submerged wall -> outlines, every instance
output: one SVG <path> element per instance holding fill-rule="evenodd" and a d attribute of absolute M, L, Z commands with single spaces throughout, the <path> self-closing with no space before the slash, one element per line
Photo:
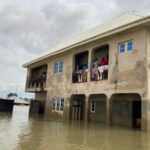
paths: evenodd
<path fill-rule="evenodd" d="M 0 100 L 0 112 L 12 112 L 13 111 L 14 101 L 15 100 L 1 99 Z"/>

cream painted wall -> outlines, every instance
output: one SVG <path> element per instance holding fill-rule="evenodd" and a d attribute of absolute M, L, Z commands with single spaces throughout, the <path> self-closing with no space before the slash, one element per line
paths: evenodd
<path fill-rule="evenodd" d="M 129 92 L 133 92 L 140 93 L 141 96 L 144 96 L 146 89 L 146 47 L 145 43 L 146 39 L 146 33 L 144 29 L 141 30 L 124 33 L 115 36 L 103 41 L 97 41 L 91 44 L 89 44 L 82 48 L 80 48 L 71 53 L 61 55 L 49 60 L 48 63 L 47 81 L 48 99 L 51 99 L 51 97 L 56 96 L 70 97 L 73 94 L 82 94 L 89 95 L 95 93 L 105 93 L 112 94 L 118 92 L 122 92 L 124 93 Z M 109 75 L 108 80 L 98 81 L 90 81 L 89 77 L 88 82 L 82 83 L 72 83 L 73 56 L 77 53 L 85 50 L 89 50 L 89 58 L 90 60 L 92 50 L 96 47 L 103 45 L 104 44 L 109 44 Z M 118 53 L 118 43 L 126 41 L 131 39 L 133 40 L 134 47 L 134 51 L 121 54 Z M 54 75 L 53 70 L 54 62 L 59 60 L 64 60 L 64 70 L 62 74 Z"/>

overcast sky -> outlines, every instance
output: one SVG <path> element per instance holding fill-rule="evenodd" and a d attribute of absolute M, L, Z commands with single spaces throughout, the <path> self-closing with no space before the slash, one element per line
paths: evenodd
<path fill-rule="evenodd" d="M 4 97 L 10 92 L 17 92 L 19 96 L 26 97 L 31 97 L 34 95 L 27 94 L 26 95 L 24 91 L 26 75 L 26 69 L 22 68 L 22 64 L 43 53 L 56 45 L 61 42 L 86 30 L 104 22 L 113 17 L 121 14 L 128 11 L 135 10 L 139 12 L 150 13 L 150 0 L 109 0 L 56 0 L 4 0 L 0 2 L 0 63 L 0 97 Z"/>

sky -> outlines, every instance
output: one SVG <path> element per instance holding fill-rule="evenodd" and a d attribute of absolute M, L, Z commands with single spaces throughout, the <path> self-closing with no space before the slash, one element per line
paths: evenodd
<path fill-rule="evenodd" d="M 134 10 L 138 12 L 143 13 L 150 14 L 150 0 L 127 0 L 125 1 L 119 0 L 67 0 L 2 0 L 0 3 L 0 69 L 0 97 L 6 97 L 8 93 L 12 92 L 16 92 L 20 97 L 33 97 L 34 95 L 30 93 L 25 93 L 26 69 L 22 67 L 23 64 L 43 53 L 60 43 L 87 30 L 123 13 Z"/>

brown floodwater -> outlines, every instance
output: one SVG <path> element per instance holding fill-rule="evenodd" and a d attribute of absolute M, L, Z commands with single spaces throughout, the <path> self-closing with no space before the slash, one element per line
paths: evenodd
<path fill-rule="evenodd" d="M 148 133 L 136 130 L 133 130 L 129 128 L 107 127 L 98 123 L 89 123 L 87 124 L 83 122 L 60 121 L 56 120 L 44 120 L 41 116 L 28 117 L 29 106 L 15 106 L 12 115 L 9 113 L 0 113 L 0 150 L 150 150 L 150 133 Z"/>

